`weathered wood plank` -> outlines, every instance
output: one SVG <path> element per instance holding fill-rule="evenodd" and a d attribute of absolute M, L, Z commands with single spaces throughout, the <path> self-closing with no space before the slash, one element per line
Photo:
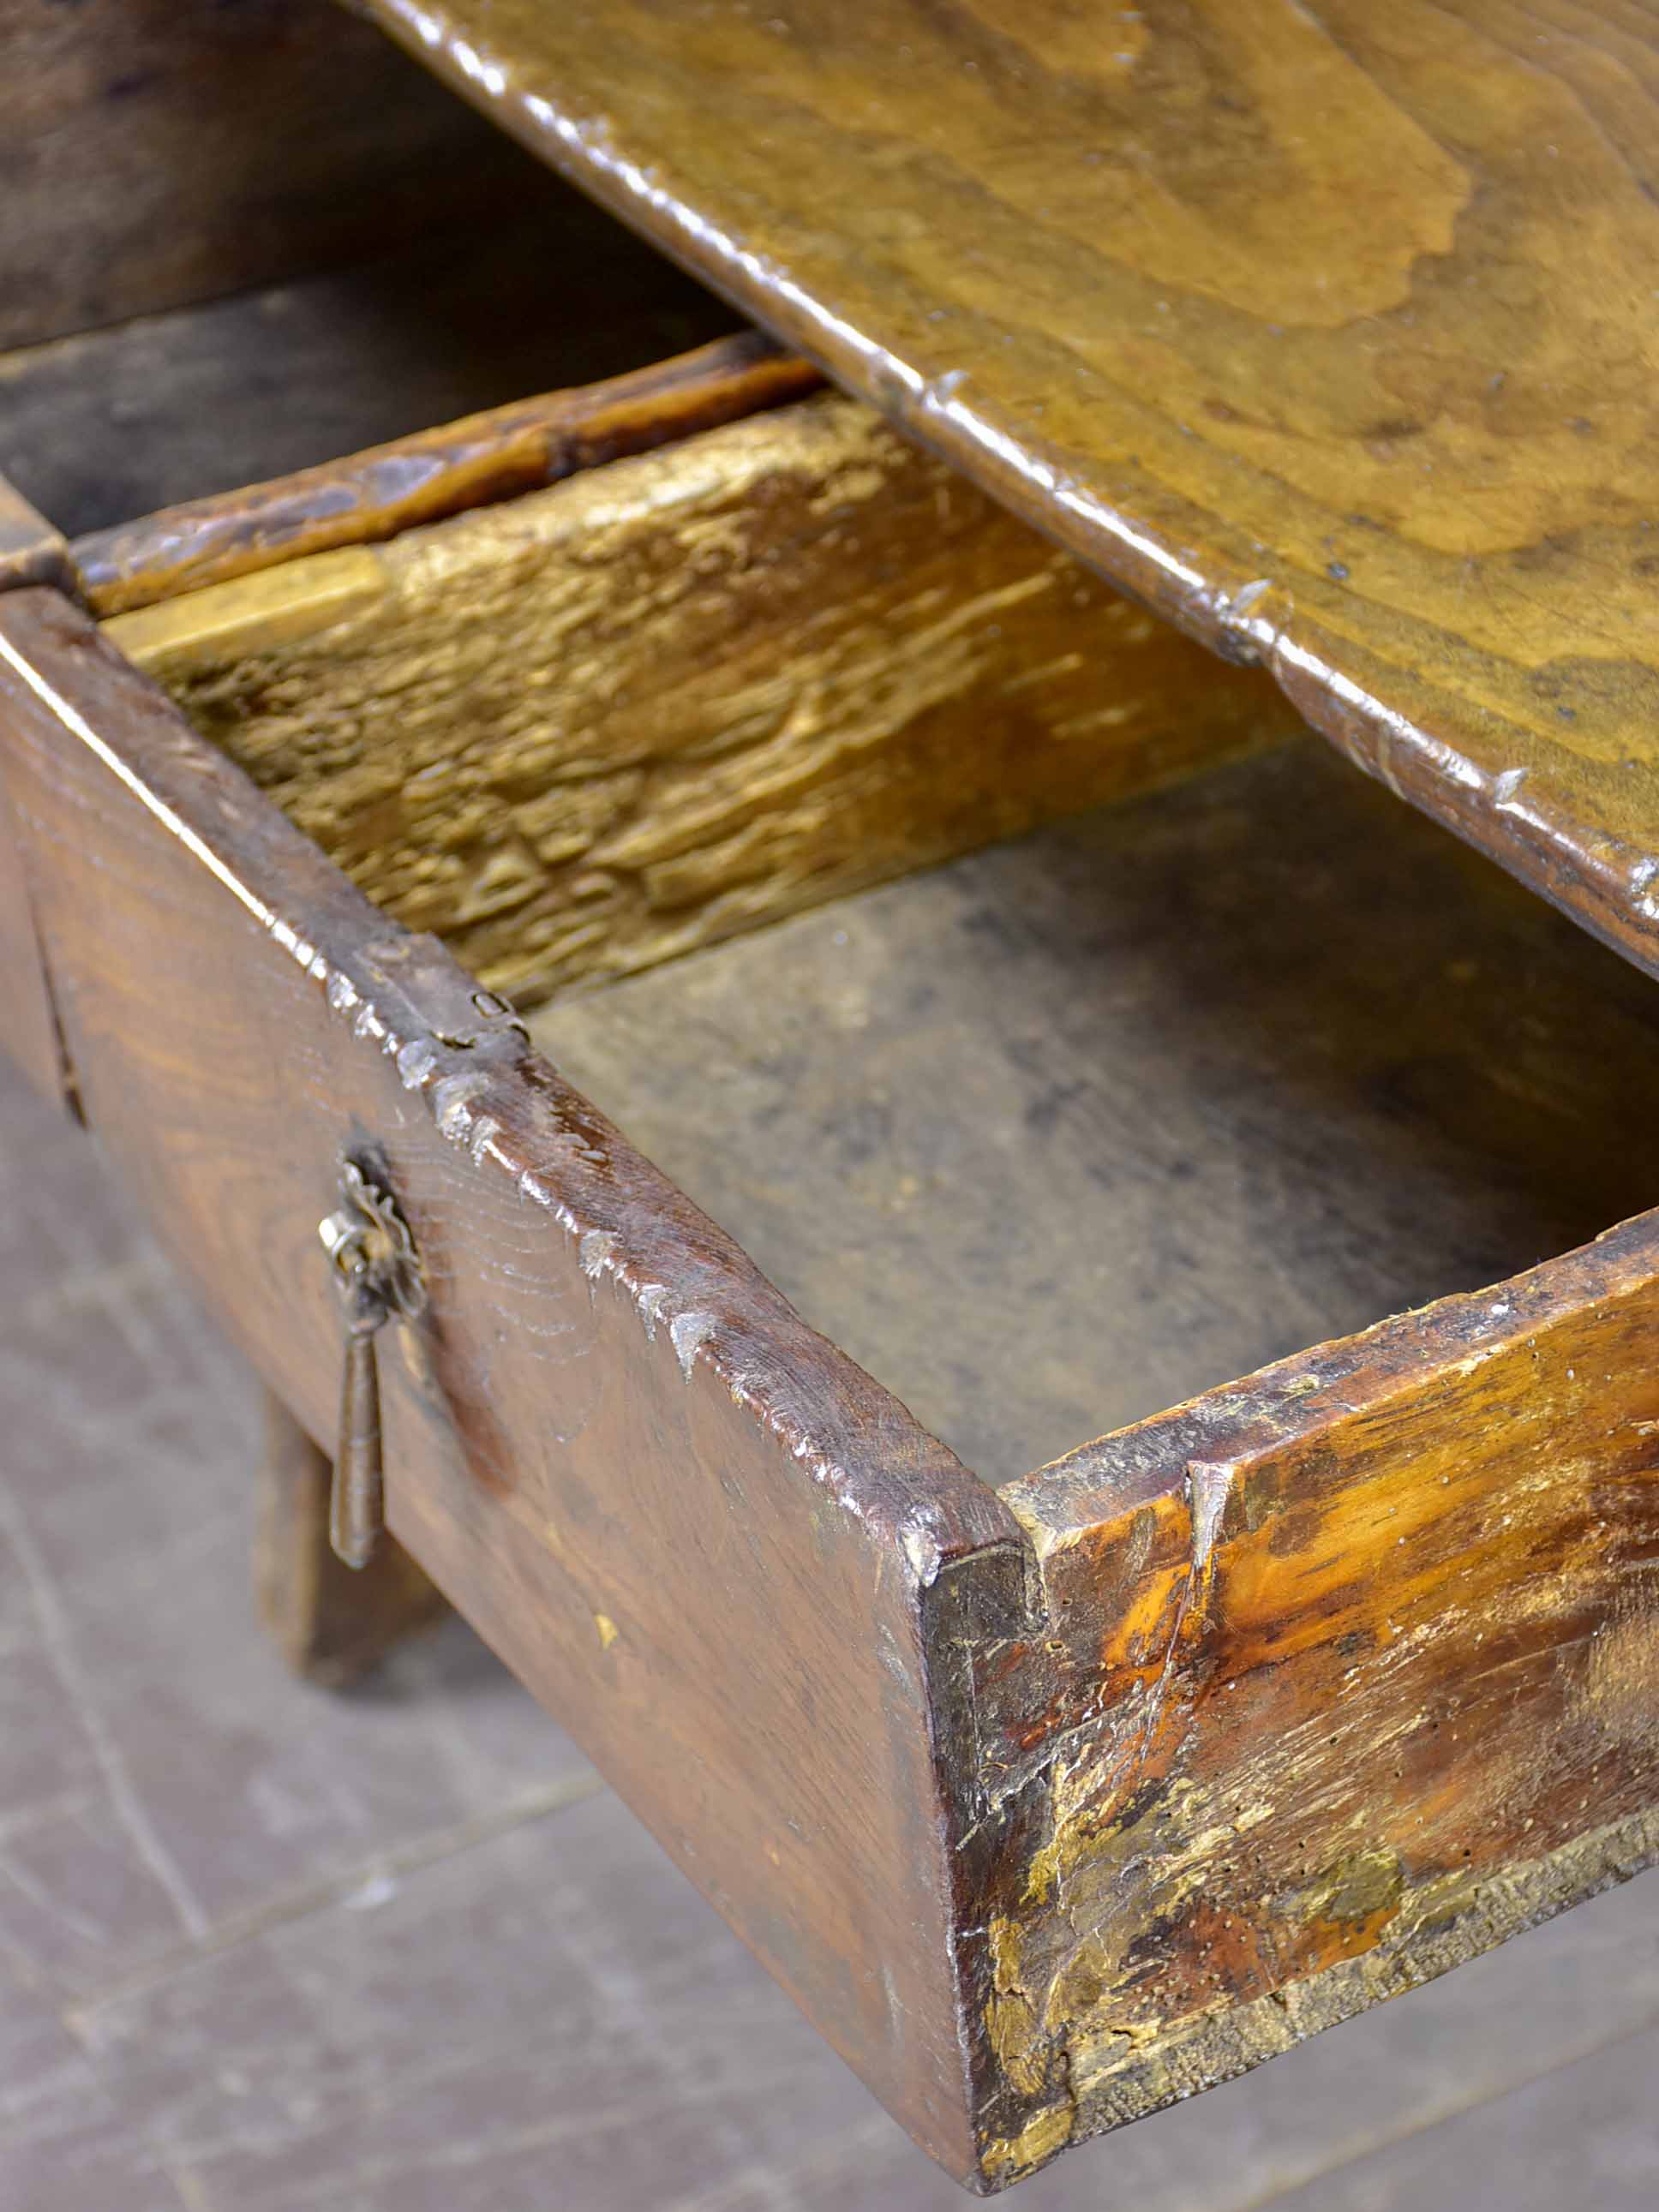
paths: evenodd
<path fill-rule="evenodd" d="M 817 372 L 756 332 L 713 342 L 692 353 L 592 385 L 512 404 L 268 482 L 178 506 L 78 538 L 72 550 L 76 572 L 85 602 L 100 617 L 128 611 L 317 552 L 383 541 L 408 528 L 541 488 L 575 473 L 803 397 L 822 382 Z"/>
<path fill-rule="evenodd" d="M 643 965 L 988 840 L 1156 782 L 1300 726 L 1259 675 L 1217 666 L 851 401 L 829 397 L 730 426 L 377 547 L 325 554 L 112 620 L 109 635 L 384 908 L 410 927 L 437 932 L 487 985 L 526 999 Z"/>
<path fill-rule="evenodd" d="M 78 0 L 68 6 L 29 0 L 8 10 L 6 71 L 0 87 L 0 186 L 8 214 L 0 252 L 0 347 L 15 347 L 342 263 L 434 221 L 481 215 L 507 204 L 531 166 L 427 81 L 370 28 L 321 0 Z"/>
<path fill-rule="evenodd" d="M 1077 1453 L 1001 1492 L 1036 1549 L 1048 1610 L 1046 1637 L 981 1654 L 975 1709 L 989 1788 L 977 1844 L 988 1928 L 982 2019 L 1001 2065 L 1003 2102 L 985 2118 L 987 2173 L 1013 2179 L 1063 2144 L 1235 2074 L 1336 2020 L 1447 1969 L 1659 1857 L 1659 1217 L 1650 1213 L 1530 1273 L 1318 1349 Z"/>
<path fill-rule="evenodd" d="M 548 160 L 1079 555 L 1224 653 L 1267 665 L 1304 714 L 1349 753 L 1650 969 L 1659 969 L 1659 635 L 1653 600 L 1659 472 L 1648 367 L 1659 346 L 1656 30 L 1648 12 L 1502 0 L 1324 0 L 1316 10 L 1255 0 L 1080 11 L 1073 1 L 797 0 L 717 10 L 632 0 L 369 0 L 394 34 Z"/>
<path fill-rule="evenodd" d="M 228 1331 L 313 1435 L 329 1431 L 338 1382 L 341 1328 L 315 1226 L 332 1205 L 341 1146 L 374 1141 L 414 1231 L 431 1291 L 427 1316 L 382 1356 L 390 1528 L 532 1690 L 559 1711 L 623 1796 L 916 2137 L 958 2173 L 973 2168 L 949 1850 L 958 1781 L 928 1723 L 941 1618 L 974 1621 L 982 1565 L 994 1610 L 1024 1547 L 1006 1510 L 884 1392 L 801 1322 L 737 1249 L 528 1049 L 520 1030 L 434 946 L 387 922 L 66 603 L 39 589 L 0 595 L 0 737 L 89 1123 Z"/>

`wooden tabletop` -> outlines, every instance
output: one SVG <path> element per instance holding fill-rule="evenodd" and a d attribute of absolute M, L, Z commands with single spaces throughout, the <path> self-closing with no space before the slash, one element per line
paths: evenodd
<path fill-rule="evenodd" d="M 371 0 L 388 27 L 556 166 L 1100 569 L 1230 658 L 1264 660 L 1307 718 L 1400 792 L 1444 819 L 1651 969 L 1659 963 L 1659 17 L 1627 0 L 1150 0 L 1135 8 L 1102 0 Z"/>

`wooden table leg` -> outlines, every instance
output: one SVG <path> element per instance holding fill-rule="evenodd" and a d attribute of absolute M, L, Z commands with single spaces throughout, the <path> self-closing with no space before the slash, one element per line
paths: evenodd
<path fill-rule="evenodd" d="M 261 1616 L 290 1666 L 303 1677 L 328 1687 L 341 1687 L 374 1666 L 400 1638 L 434 1622 L 447 1609 L 447 1601 L 411 1557 L 386 1534 L 368 1565 L 355 1571 L 335 1557 L 329 1542 L 331 1462 L 276 1395 L 268 1392 L 254 1575 Z"/>

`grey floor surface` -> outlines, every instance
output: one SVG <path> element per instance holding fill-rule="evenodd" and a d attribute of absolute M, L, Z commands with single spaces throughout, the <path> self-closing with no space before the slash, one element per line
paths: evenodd
<path fill-rule="evenodd" d="M 0 1066 L 0 2208 L 13 2212 L 940 2212 L 968 2202 L 917 2154 L 604 1788 L 574 1746 L 456 1623 L 401 1654 L 372 1689 L 339 1699 L 293 1684 L 260 1639 L 246 1588 L 257 1405 L 251 1388 L 100 1171 L 95 1153 Z M 1012 2200 L 1030 2212 L 1648 2212 L 1659 2204 L 1659 1888 L 1652 1875 L 1238 2082 L 1070 2155 Z"/>

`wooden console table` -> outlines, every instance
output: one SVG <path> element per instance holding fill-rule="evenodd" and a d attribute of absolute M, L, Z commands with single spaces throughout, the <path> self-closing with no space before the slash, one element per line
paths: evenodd
<path fill-rule="evenodd" d="M 1659 1025 L 1659 451 L 1650 431 L 1659 325 L 1654 33 L 1625 13 L 1422 6 L 783 0 L 372 0 L 368 9 L 424 64 L 765 330 L 66 540 L 15 497 L 0 521 L 0 765 L 14 860 L 0 877 L 6 1040 L 85 1120 L 270 1384 L 276 1410 L 270 1601 L 295 1652 L 324 1672 L 358 1662 L 446 1594 L 549 1706 L 920 2143 L 973 2189 L 1016 2182 L 1063 2147 L 1206 2087 L 1638 1870 L 1659 1847 L 1659 1242 L 1650 1160 Z M 387 1543 L 354 1579 L 323 1536 L 343 1368 L 377 1362 Z M 361 1389 L 343 1540 L 372 1546 L 379 1475 Z M 572 316 L 603 313 L 605 246 L 570 282 Z M 1310 725 L 1427 823 L 1311 751 Z M 350 1304 L 404 1233 L 409 1281 Z"/>

